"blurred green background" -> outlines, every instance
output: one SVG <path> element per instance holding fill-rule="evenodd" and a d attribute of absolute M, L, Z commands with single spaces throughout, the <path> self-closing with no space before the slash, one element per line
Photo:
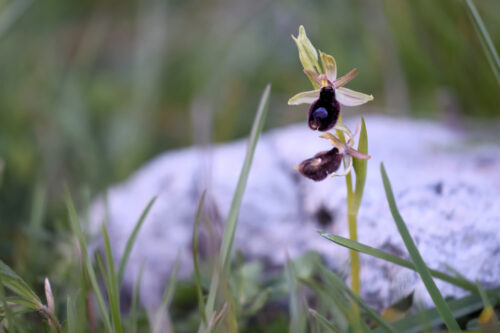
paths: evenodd
<path fill-rule="evenodd" d="M 111 184 L 123 180 L 144 162 L 163 151 L 209 141 L 221 142 L 248 135 L 259 97 L 266 83 L 271 82 L 273 89 L 267 129 L 305 120 L 304 108 L 288 107 L 285 102 L 295 93 L 310 89 L 310 83 L 302 73 L 295 46 L 290 36 L 303 24 L 317 48 L 336 56 L 340 75 L 355 67 L 361 72 L 349 87 L 375 96 L 375 100 L 362 111 L 404 116 L 422 117 L 454 122 L 472 118 L 495 119 L 500 115 L 498 104 L 499 87 L 461 0 L 384 0 L 257 1 L 199 0 L 119 0 L 100 1 L 94 0 L 64 1 L 0 0 L 0 208 L 0 257 L 28 281 L 35 282 L 56 268 L 65 248 L 59 249 L 58 236 L 68 228 L 62 199 L 66 184 L 80 201 L 84 203 Z M 479 0 L 476 4 L 496 45 L 500 45 L 500 0 Z"/>

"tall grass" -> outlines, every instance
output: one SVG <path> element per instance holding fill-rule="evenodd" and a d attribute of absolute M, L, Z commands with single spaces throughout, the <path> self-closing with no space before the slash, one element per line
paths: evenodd
<path fill-rule="evenodd" d="M 238 215 L 251 166 L 258 139 L 263 127 L 267 112 L 267 105 L 270 93 L 271 86 L 269 84 L 265 89 L 261 98 L 249 138 L 247 151 L 238 182 L 225 224 L 223 237 L 218 260 L 216 262 L 212 276 L 210 288 L 207 301 L 205 308 L 205 318 L 210 319 L 214 313 L 216 297 L 219 287 L 219 283 L 221 278 L 221 274 L 225 274 L 228 268 L 238 220 Z M 208 328 L 201 323 L 199 332 Z"/>

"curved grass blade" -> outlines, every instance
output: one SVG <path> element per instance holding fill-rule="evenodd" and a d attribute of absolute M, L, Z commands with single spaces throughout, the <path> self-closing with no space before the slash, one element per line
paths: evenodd
<path fill-rule="evenodd" d="M 104 243 L 106 262 L 106 269 L 108 280 L 108 289 L 107 287 L 112 323 L 116 333 L 121 333 L 124 331 L 121 319 L 120 308 L 120 302 L 118 282 L 116 274 L 114 267 L 114 263 L 111 246 L 108 233 L 104 223 L 102 225 L 102 232 Z"/>
<path fill-rule="evenodd" d="M 326 331 L 324 332 L 341 333 L 341 331 L 339 330 L 323 316 L 316 311 L 312 309 L 308 309 L 309 314 L 314 318 L 320 323 L 322 327 L 324 327 Z"/>
<path fill-rule="evenodd" d="M 327 307 L 333 316 L 332 320 L 337 323 L 337 328 L 343 332 L 348 331 L 348 320 L 349 314 L 352 310 L 351 305 L 345 297 L 344 293 L 340 290 L 334 287 L 321 283 L 309 278 L 298 277 L 297 279 L 303 284 L 309 287 L 318 297 L 323 299 Z"/>
<path fill-rule="evenodd" d="M 205 308 L 205 318 L 211 318 L 213 314 L 216 295 L 219 285 L 219 280 L 222 267 L 223 271 L 227 269 L 231 253 L 238 219 L 237 221 L 243 195 L 246 185 L 252 162 L 258 139 L 263 128 L 267 113 L 267 106 L 270 94 L 271 86 L 269 83 L 263 92 L 253 124 L 248 143 L 247 151 L 238 182 L 231 204 L 225 225 L 222 243 L 220 251 L 219 261 L 215 266 L 211 281 L 207 302 Z M 205 327 L 202 322 L 199 331 L 203 331 Z"/>
<path fill-rule="evenodd" d="M 318 267 L 326 281 L 337 288 L 342 290 L 349 295 L 349 296 L 360 308 L 364 310 L 367 315 L 373 320 L 380 324 L 380 325 L 386 332 L 397 333 L 397 331 L 374 310 L 369 306 L 354 292 L 337 276 L 328 269 L 322 265 Z"/>
<path fill-rule="evenodd" d="M 166 287 L 162 298 L 162 302 L 158 309 L 156 310 L 154 319 L 153 328 L 153 332 L 162 332 L 162 329 L 168 327 L 169 323 L 167 311 L 172 301 L 174 294 L 176 286 L 178 273 L 180 266 L 180 253 L 178 253 L 177 258 L 170 276 L 168 283 Z"/>
<path fill-rule="evenodd" d="M 204 310 L 205 306 L 203 296 L 201 282 L 201 276 L 199 266 L 198 243 L 198 229 L 200 221 L 202 209 L 204 202 L 206 191 L 203 191 L 202 195 L 201 195 L 196 214 L 195 221 L 193 229 L 192 244 L 193 259 L 195 280 L 198 302 L 199 310 L 203 323 L 205 324 L 207 323 Z"/>
<path fill-rule="evenodd" d="M 68 212 L 71 229 L 74 235 L 77 237 L 81 253 L 83 269 L 88 277 L 99 307 L 105 327 L 107 332 L 113 332 L 111 323 L 104 299 L 99 286 L 94 268 L 88 254 L 85 237 L 80 225 L 78 217 L 72 200 L 67 189 L 66 190 L 66 204 Z"/>
<path fill-rule="evenodd" d="M 134 242 L 143 223 L 149 212 L 156 201 L 157 197 L 156 196 L 151 199 L 138 220 L 132 232 L 127 241 L 126 245 L 125 250 L 120 261 L 118 272 L 118 285 L 120 286 L 123 280 L 123 276 L 125 268 L 133 246 Z"/>
<path fill-rule="evenodd" d="M 142 277 L 144 269 L 144 263 L 142 263 L 139 272 L 137 279 L 136 285 L 135 285 L 132 298 L 130 314 L 131 326 L 130 332 L 135 333 L 137 332 L 138 320 L 138 309 L 139 297 L 141 285 Z"/>
<path fill-rule="evenodd" d="M 500 58 L 495 47 L 487 29 L 479 13 L 472 0 L 465 0 L 467 7 L 469 16 L 479 37 L 480 40 L 491 67 L 499 84 L 500 84 Z"/>
<path fill-rule="evenodd" d="M 460 332 L 460 328 L 451 311 L 434 282 L 428 268 L 420 254 L 399 212 L 395 201 L 390 182 L 387 175 L 383 164 L 381 164 L 381 173 L 388 203 L 399 232 L 411 258 L 414 263 L 416 270 L 420 276 L 439 313 L 443 318 L 445 324 L 450 331 L 455 332 L 455 331 Z"/>
<path fill-rule="evenodd" d="M 9 332 L 14 332 L 14 327 L 13 329 L 15 318 L 14 320 L 14 315 L 12 310 L 9 306 L 5 296 L 5 292 L 2 277 L 0 274 L 0 301 L 2 306 L 0 309 L 0 322 L 4 320 L 6 320 L 6 326 Z"/>
<path fill-rule="evenodd" d="M 410 315 L 399 321 L 392 323 L 393 327 L 397 330 L 398 333 L 415 333 L 420 332 L 430 326 L 436 326 L 444 323 L 443 319 L 436 308 L 432 308 L 413 315 Z M 481 310 L 484 304 L 480 296 L 478 295 L 471 295 L 458 299 L 452 300 L 447 303 L 454 317 L 457 318 L 468 315 Z M 488 290 L 488 294 L 500 293 L 500 287 Z M 383 331 L 380 327 L 372 332 L 375 333 L 382 333 Z M 427 319 L 424 322 L 422 319 L 423 317 Z M 496 302 L 491 304 L 496 305 Z"/>
<path fill-rule="evenodd" d="M 416 270 L 415 265 L 411 262 L 393 255 L 349 239 L 339 236 L 322 232 L 318 232 L 321 236 L 341 246 L 378 258 L 415 271 Z M 462 278 L 458 278 L 433 269 L 429 269 L 432 276 L 439 279 L 474 293 L 478 293 L 477 287 L 472 283 Z"/>
<path fill-rule="evenodd" d="M 74 301 L 68 296 L 67 298 L 66 311 L 66 326 L 67 332 L 80 332 L 77 328 L 77 314 L 76 314 Z"/>
<path fill-rule="evenodd" d="M 31 310 L 39 310 L 43 308 L 43 304 L 39 297 L 36 294 L 21 277 L 18 276 L 10 267 L 0 260 L 0 280 L 3 285 L 19 296 L 23 298 L 31 304 Z"/>
<path fill-rule="evenodd" d="M 285 268 L 285 274 L 290 296 L 289 302 L 290 320 L 289 333 L 300 333 L 306 331 L 306 327 L 307 319 L 304 314 L 305 310 L 303 305 L 300 301 L 297 292 L 298 290 L 297 281 L 293 264 L 288 258 Z"/>

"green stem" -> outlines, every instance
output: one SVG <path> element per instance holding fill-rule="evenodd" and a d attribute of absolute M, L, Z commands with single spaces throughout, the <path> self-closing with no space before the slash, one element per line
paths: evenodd
<path fill-rule="evenodd" d="M 354 250 L 350 250 L 351 266 L 351 287 L 355 294 L 360 296 L 360 265 L 359 252 Z M 354 241 L 357 241 L 357 214 L 348 214 L 349 234 L 349 238 Z"/>
<path fill-rule="evenodd" d="M 357 216 L 359 205 L 357 202 L 355 194 L 353 190 L 353 181 L 351 173 L 346 175 L 347 203 L 348 226 L 349 234 L 349 238 L 354 241 L 357 241 Z M 350 250 L 351 270 L 351 287 L 356 295 L 360 295 L 360 260 L 358 252 L 354 250 Z M 346 141 L 344 135 L 342 131 L 337 131 L 339 138 L 344 142 Z M 356 305 L 353 306 L 357 307 Z"/>

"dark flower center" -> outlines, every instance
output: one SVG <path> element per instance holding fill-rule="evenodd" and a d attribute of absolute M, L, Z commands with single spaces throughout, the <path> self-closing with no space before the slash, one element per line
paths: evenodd
<path fill-rule="evenodd" d="M 321 88 L 319 98 L 311 105 L 309 109 L 308 124 L 311 129 L 316 130 L 322 131 L 326 131 L 334 127 L 338 119 L 340 111 L 340 105 L 335 97 L 335 90 L 331 87 L 328 86 Z"/>

